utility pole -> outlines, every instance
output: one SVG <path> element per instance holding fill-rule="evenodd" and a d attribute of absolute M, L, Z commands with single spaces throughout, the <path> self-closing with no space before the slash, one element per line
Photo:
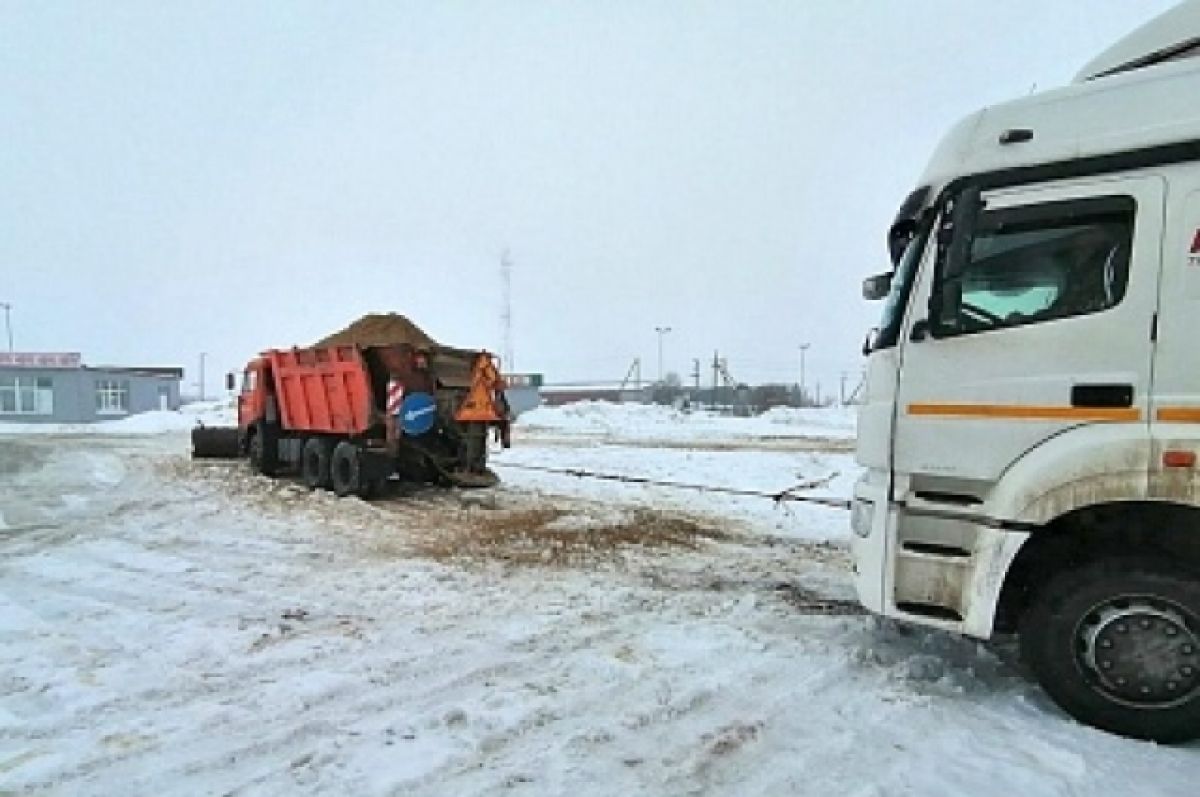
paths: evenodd
<path fill-rule="evenodd" d="M 640 391 L 641 385 L 641 367 L 640 358 L 635 358 L 631 364 L 620 384 L 619 391 L 624 392 L 628 383 L 633 379 L 635 390 Z"/>
<path fill-rule="evenodd" d="M 809 343 L 804 343 L 799 346 L 800 356 L 800 396 L 801 406 L 804 406 L 807 399 L 805 367 L 805 356 L 807 351 L 811 344 Z"/>
<path fill-rule="evenodd" d="M 13 353 L 14 349 L 13 336 L 11 322 L 11 313 L 12 305 L 9 303 L 0 303 L 0 307 L 5 311 L 5 321 L 9 353 Z"/>
<path fill-rule="evenodd" d="M 845 407 L 847 403 L 846 392 L 846 385 L 848 374 L 843 371 L 840 376 L 839 401 L 840 406 Z"/>
<path fill-rule="evenodd" d="M 672 327 L 654 327 L 658 337 L 658 381 L 661 385 L 664 379 L 663 366 L 663 339 L 666 334 L 672 331 Z"/>
<path fill-rule="evenodd" d="M 698 358 L 694 358 L 693 363 L 693 369 L 692 376 L 694 380 L 695 388 L 698 395 L 700 388 L 700 381 L 701 377 L 700 366 L 700 361 Z"/>
<path fill-rule="evenodd" d="M 864 368 L 860 373 L 859 381 L 849 395 L 847 403 L 853 403 L 859 400 L 860 393 L 864 389 L 867 374 Z"/>
<path fill-rule="evenodd" d="M 199 401 L 205 401 L 205 365 L 206 353 L 201 352 L 199 356 L 199 379 L 198 383 L 199 393 Z"/>
<path fill-rule="evenodd" d="M 718 382 L 720 367 L 719 353 L 715 349 L 712 366 L 713 374 L 711 408 L 715 410 L 717 406 L 718 386 Z"/>

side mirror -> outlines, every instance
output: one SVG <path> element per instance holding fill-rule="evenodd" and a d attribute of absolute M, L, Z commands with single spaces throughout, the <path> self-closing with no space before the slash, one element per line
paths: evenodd
<path fill-rule="evenodd" d="M 234 391 L 236 386 L 236 378 L 234 373 L 230 372 L 226 374 L 226 390 L 230 392 Z"/>
<path fill-rule="evenodd" d="M 879 333 L 879 327 L 873 327 L 868 331 L 862 347 L 862 352 L 863 356 L 869 356 L 876 346 L 878 341 Z"/>
<path fill-rule="evenodd" d="M 886 272 L 866 278 L 863 282 L 862 290 L 863 298 L 869 301 L 874 301 L 886 298 L 890 290 L 893 278 L 894 272 Z"/>

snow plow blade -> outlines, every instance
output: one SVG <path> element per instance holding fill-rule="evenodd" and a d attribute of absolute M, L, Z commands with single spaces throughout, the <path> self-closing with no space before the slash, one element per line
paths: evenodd
<path fill-rule="evenodd" d="M 233 427 L 201 427 L 194 428 L 191 434 L 193 459 L 237 459 L 240 455 L 238 429 Z"/>

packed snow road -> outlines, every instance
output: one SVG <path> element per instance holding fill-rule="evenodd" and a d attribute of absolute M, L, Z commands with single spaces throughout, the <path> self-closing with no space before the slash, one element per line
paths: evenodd
<path fill-rule="evenodd" d="M 472 493 L 397 490 L 375 503 L 336 499 L 251 475 L 237 464 L 197 464 L 186 459 L 186 436 L 0 436 L 0 793 L 103 794 L 879 794 L 1193 794 L 1200 747 L 1165 748 L 1115 738 L 1067 721 L 1017 670 L 1009 650 L 878 623 L 852 607 L 840 514 L 816 507 L 791 512 L 626 485 L 593 486 L 571 478 L 502 469 L 544 451 L 570 458 L 570 449 L 527 430 L 497 463 L 507 481 L 497 490 Z M 648 468 L 710 478 L 793 481 L 844 470 L 844 452 L 818 456 L 796 450 L 787 462 L 749 450 L 654 446 L 606 438 L 579 446 L 572 462 L 615 470 L 634 467 L 637 450 Z"/>

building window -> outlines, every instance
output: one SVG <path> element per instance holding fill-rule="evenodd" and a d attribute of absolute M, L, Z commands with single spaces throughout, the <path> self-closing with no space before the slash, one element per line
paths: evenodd
<path fill-rule="evenodd" d="M 129 382 L 114 380 L 96 380 L 96 408 L 97 414 L 127 414 L 129 410 Z"/>
<path fill-rule="evenodd" d="M 53 383 L 50 377 L 30 377 L 0 376 L 0 414 L 31 415 L 53 415 Z"/>

